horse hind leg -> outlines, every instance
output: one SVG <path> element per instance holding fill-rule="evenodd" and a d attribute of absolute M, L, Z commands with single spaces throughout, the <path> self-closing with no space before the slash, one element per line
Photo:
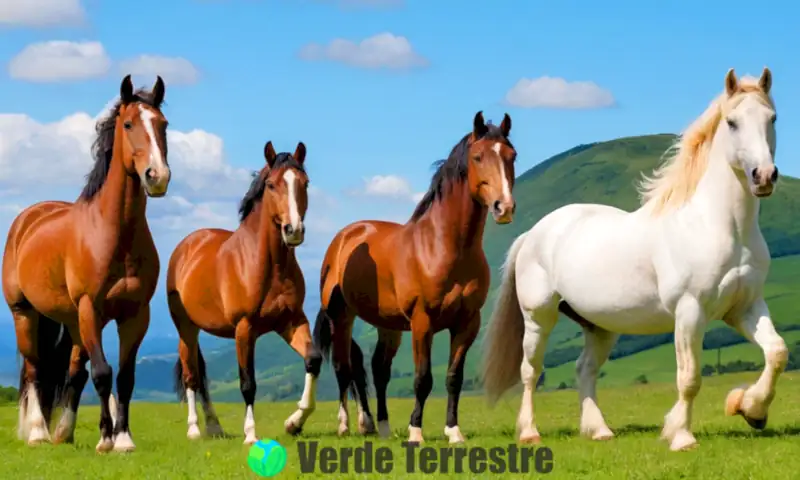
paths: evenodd
<path fill-rule="evenodd" d="M 59 366 L 53 363 L 61 359 L 51 358 L 60 334 L 61 326 L 51 320 L 45 318 L 31 308 L 12 308 L 15 325 L 18 347 L 23 359 L 20 375 L 19 406 L 20 410 L 18 430 L 18 436 L 30 445 L 52 442 L 48 429 L 48 419 L 45 413 L 51 411 L 57 385 L 56 372 Z"/>
<path fill-rule="evenodd" d="M 377 406 L 378 434 L 382 438 L 388 438 L 391 434 L 387 404 L 387 390 L 391 375 L 392 364 L 401 343 L 402 337 L 402 332 L 383 329 L 378 329 L 378 340 L 371 361 L 372 374 L 376 392 Z"/>
<path fill-rule="evenodd" d="M 602 366 L 606 361 L 618 338 L 618 334 L 613 333 L 596 326 L 583 327 L 585 343 L 584 348 L 576 363 L 576 373 L 578 382 L 579 398 L 581 411 L 580 428 L 581 434 L 594 440 L 605 440 L 613 438 L 614 434 L 607 425 L 597 402 L 596 389 L 598 375 Z"/>
<path fill-rule="evenodd" d="M 63 401 L 64 408 L 61 417 L 54 434 L 53 442 L 57 444 L 60 443 L 73 443 L 76 423 L 77 413 L 81 396 L 89 377 L 89 373 L 86 367 L 88 360 L 88 354 L 84 348 L 80 345 L 74 344 L 72 347 L 67 383 Z M 73 336 L 75 339 L 80 337 Z"/>

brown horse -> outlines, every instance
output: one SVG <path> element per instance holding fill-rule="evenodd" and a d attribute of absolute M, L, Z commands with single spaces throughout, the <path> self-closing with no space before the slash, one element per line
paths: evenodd
<path fill-rule="evenodd" d="M 147 196 L 160 197 L 166 194 L 170 178 L 167 156 L 166 120 L 160 109 L 166 91 L 162 79 L 158 77 L 152 92 L 134 91 L 130 75 L 121 82 L 120 97 L 108 117 L 97 123 L 98 135 L 93 146 L 95 164 L 76 203 L 48 201 L 35 204 L 22 211 L 11 225 L 4 252 L 2 276 L 4 296 L 14 318 L 18 348 L 25 361 L 21 371 L 19 435 L 30 444 L 51 441 L 48 427 L 53 408 L 58 400 L 63 401 L 64 411 L 53 438 L 54 443 L 73 442 L 76 416 L 81 394 L 88 378 L 85 361 L 91 361 L 91 376 L 101 403 L 99 452 L 134 450 L 128 423 L 129 405 L 134 386 L 135 358 L 150 321 L 149 303 L 155 290 L 159 273 L 159 259 L 145 216 Z M 111 396 L 113 376 L 102 347 L 102 330 L 111 319 L 116 319 L 120 343 L 117 382 L 118 408 Z"/>
<path fill-rule="evenodd" d="M 269 141 L 264 150 L 266 165 L 254 178 L 240 205 L 240 225 L 237 230 L 203 229 L 194 232 L 178 244 L 169 262 L 167 277 L 167 290 L 170 312 L 180 336 L 179 357 L 175 367 L 176 392 L 188 403 L 188 439 L 200 438 L 194 395 L 200 394 L 206 420 L 206 433 L 212 436 L 224 436 L 208 392 L 204 361 L 198 343 L 199 329 L 219 337 L 235 338 L 241 390 L 246 406 L 246 415 L 244 425 L 245 445 L 256 441 L 253 406 L 256 392 L 254 349 L 257 338 L 270 331 L 276 331 L 306 362 L 305 388 L 297 410 L 285 422 L 286 432 L 297 434 L 315 408 L 315 390 L 322 359 L 313 347 L 308 320 L 303 311 L 305 292 L 304 278 L 293 249 L 303 242 L 305 229 L 304 220 L 307 207 L 308 177 L 304 169 L 306 149 L 301 141 L 294 154 L 276 153 Z"/>
<path fill-rule="evenodd" d="M 422 442 L 422 421 L 424 404 L 432 389 L 431 350 L 433 334 L 445 329 L 450 330 L 451 346 L 447 377 L 448 405 L 445 433 L 451 444 L 465 441 L 458 425 L 457 415 L 466 353 L 478 335 L 480 324 L 480 310 L 486 299 L 490 282 L 490 273 L 483 249 L 482 240 L 488 210 L 499 225 L 512 222 L 515 205 L 512 193 L 516 152 L 508 138 L 512 119 L 506 114 L 500 126 L 485 124 L 482 112 L 474 116 L 473 129 L 452 150 L 448 159 L 439 162 L 429 189 L 406 224 L 377 221 L 362 221 L 348 225 L 335 236 L 327 251 L 321 270 L 321 308 L 314 329 L 315 343 L 325 357 L 332 346 L 333 362 L 340 390 L 339 435 L 348 433 L 347 389 L 352 389 L 359 402 L 359 428 L 362 433 L 373 433 L 374 425 L 366 399 L 366 381 L 360 348 L 351 340 L 352 326 L 356 315 L 378 328 L 378 341 L 372 360 L 373 377 L 377 395 L 380 436 L 388 436 L 390 431 L 386 406 L 386 393 L 393 359 L 400 344 L 402 331 L 411 331 L 415 370 L 414 384 L 416 404 L 410 418 L 409 442 Z"/>

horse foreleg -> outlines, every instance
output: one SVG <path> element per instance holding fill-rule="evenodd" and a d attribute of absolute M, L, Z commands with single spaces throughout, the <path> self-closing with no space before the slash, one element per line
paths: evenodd
<path fill-rule="evenodd" d="M 402 331 L 395 331 L 378 328 L 378 339 L 375 350 L 372 357 L 371 365 L 377 400 L 377 411 L 378 429 L 379 435 L 383 438 L 388 438 L 391 434 L 387 404 L 387 390 L 389 382 L 391 378 L 391 371 L 393 360 L 396 355 L 401 343 L 402 337 Z"/>
<path fill-rule="evenodd" d="M 425 313 L 415 315 L 411 320 L 412 349 L 415 367 L 415 374 L 414 387 L 416 400 L 414 408 L 410 417 L 408 442 L 418 444 L 423 443 L 422 424 L 425 403 L 433 387 L 433 380 L 431 370 L 431 354 L 433 335 L 430 325 L 430 320 Z"/>
<path fill-rule="evenodd" d="M 614 437 L 613 433 L 607 426 L 597 402 L 596 390 L 597 378 L 602 366 L 606 361 L 618 338 L 618 335 L 596 326 L 583 328 L 585 343 L 584 348 L 576 363 L 576 372 L 578 381 L 579 397 L 581 410 L 580 429 L 582 434 L 594 440 L 605 440 Z"/>
<path fill-rule="evenodd" d="M 699 304 L 696 300 L 687 297 L 679 303 L 676 310 L 674 339 L 676 352 L 678 400 L 666 417 L 662 437 L 670 442 L 670 449 L 676 451 L 689 449 L 697 445 L 697 441 L 691 432 L 691 418 L 693 402 L 699 391 L 701 384 L 700 358 L 702 350 L 702 341 L 706 325 L 705 316 Z"/>
<path fill-rule="evenodd" d="M 296 411 L 286 420 L 284 425 L 287 433 L 295 435 L 301 432 L 303 426 L 316 407 L 316 389 L 322 361 L 322 356 L 313 345 L 308 320 L 303 314 L 300 319 L 280 334 L 288 344 L 304 359 L 306 372 L 304 389 Z"/>
<path fill-rule="evenodd" d="M 72 349 L 64 402 L 64 408 L 53 438 L 54 443 L 73 443 L 77 414 L 81 396 L 89 377 L 89 373 L 86 368 L 86 364 L 89 358 L 88 354 L 81 344 L 74 344 Z M 79 335 L 76 328 L 74 339 L 80 339 Z"/>
<path fill-rule="evenodd" d="M 775 388 L 778 378 L 785 368 L 788 361 L 788 350 L 784 340 L 776 331 L 771 320 L 767 305 L 763 299 L 759 299 L 741 318 L 732 319 L 729 323 L 745 338 L 761 347 L 765 358 L 765 365 L 761 375 L 756 383 L 746 388 L 736 388 L 729 393 L 726 400 L 726 415 L 732 415 L 741 414 L 750 426 L 756 429 L 764 429 L 767 423 L 768 409 L 775 395 Z"/>
<path fill-rule="evenodd" d="M 254 350 L 256 337 L 252 329 L 248 319 L 243 319 L 236 325 L 235 336 L 240 382 L 240 388 L 246 407 L 244 426 L 244 431 L 245 437 L 244 444 L 252 445 L 258 440 L 256 436 L 256 425 L 254 415 L 254 403 L 256 392 L 256 385 L 254 361 Z"/>
<path fill-rule="evenodd" d="M 113 372 L 105 356 L 102 345 L 102 331 L 103 327 L 102 316 L 97 310 L 91 298 L 87 296 L 82 296 L 78 303 L 80 337 L 89 357 L 92 380 L 100 401 L 100 418 L 99 427 L 101 436 L 96 448 L 97 453 L 104 453 L 109 451 L 115 446 L 112 436 L 114 427 L 109 405 L 109 399 L 111 395 L 113 378 Z"/>
<path fill-rule="evenodd" d="M 129 452 L 135 450 L 135 445 L 131 437 L 129 425 L 129 410 L 135 382 L 135 367 L 138 350 L 149 326 L 150 318 L 150 309 L 148 304 L 139 305 L 138 311 L 133 314 L 116 320 L 119 339 L 119 371 L 117 377 L 117 391 L 118 397 L 117 416 L 114 428 L 114 451 Z"/>
<path fill-rule="evenodd" d="M 444 433 L 448 438 L 450 444 L 457 444 L 465 441 L 458 424 L 458 409 L 461 390 L 463 385 L 464 369 L 467 352 L 478 336 L 481 321 L 479 312 L 475 317 L 464 323 L 458 324 L 458 328 L 451 329 L 451 335 L 449 364 L 446 379 L 446 387 L 448 395 L 446 425 Z"/>
<path fill-rule="evenodd" d="M 544 370 L 544 356 L 549 336 L 558 319 L 558 311 L 556 305 L 546 305 L 530 312 L 521 306 L 524 321 L 523 350 L 523 359 L 520 367 L 521 379 L 523 386 L 522 398 L 516 426 L 519 442 L 524 443 L 539 443 L 542 439 L 535 423 L 534 400 L 535 389 L 539 378 Z"/>

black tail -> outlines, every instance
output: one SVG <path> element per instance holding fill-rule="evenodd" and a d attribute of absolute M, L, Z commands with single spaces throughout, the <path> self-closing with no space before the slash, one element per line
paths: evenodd
<path fill-rule="evenodd" d="M 38 321 L 37 338 L 37 349 L 39 360 L 36 370 L 36 384 L 41 397 L 41 406 L 46 421 L 50 421 L 50 415 L 54 407 L 59 406 L 66 397 L 64 394 L 66 389 L 73 342 L 67 328 L 61 324 L 47 317 L 40 316 Z M 20 372 L 19 403 L 23 406 L 27 390 L 25 383 L 25 366 L 23 361 Z"/>
<path fill-rule="evenodd" d="M 208 383 L 205 361 L 198 341 L 197 347 L 198 373 L 199 380 L 196 392 L 200 395 L 203 402 L 207 404 L 209 400 Z M 174 390 L 178 397 L 178 400 L 182 402 L 186 400 L 186 387 L 183 376 L 183 368 L 180 356 L 176 362 L 173 370 L 174 380 Z"/>
<path fill-rule="evenodd" d="M 322 307 L 317 316 L 313 332 L 313 340 L 315 346 L 322 356 L 325 362 L 330 362 L 330 356 L 333 340 L 333 321 Z M 367 394 L 367 373 L 364 367 L 364 360 L 363 353 L 359 345 L 355 341 L 351 339 L 350 357 L 351 361 L 351 379 L 349 390 L 353 399 L 358 400 L 359 396 L 358 392 L 362 390 L 365 398 Z"/>

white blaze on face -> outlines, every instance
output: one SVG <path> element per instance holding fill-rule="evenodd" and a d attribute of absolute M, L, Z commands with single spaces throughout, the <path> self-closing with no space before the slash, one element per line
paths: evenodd
<path fill-rule="evenodd" d="M 141 120 L 150 141 L 150 168 L 154 168 L 159 177 L 165 176 L 167 169 L 163 153 L 156 139 L 156 135 L 153 125 L 153 121 L 155 118 L 155 114 L 151 111 L 140 104 L 139 107 Z"/>
<path fill-rule="evenodd" d="M 283 175 L 284 180 L 286 183 L 288 191 L 289 216 L 290 224 L 295 232 L 301 228 L 301 222 L 296 194 L 296 175 L 294 171 L 288 168 Z"/>
<path fill-rule="evenodd" d="M 504 201 L 510 201 L 511 197 L 510 183 L 507 177 L 506 170 L 504 167 L 504 164 L 501 157 L 501 161 L 499 163 L 500 172 L 500 176 L 502 180 L 502 197 Z M 493 145 L 492 149 L 500 158 L 500 152 L 502 147 L 501 143 L 498 142 Z"/>

